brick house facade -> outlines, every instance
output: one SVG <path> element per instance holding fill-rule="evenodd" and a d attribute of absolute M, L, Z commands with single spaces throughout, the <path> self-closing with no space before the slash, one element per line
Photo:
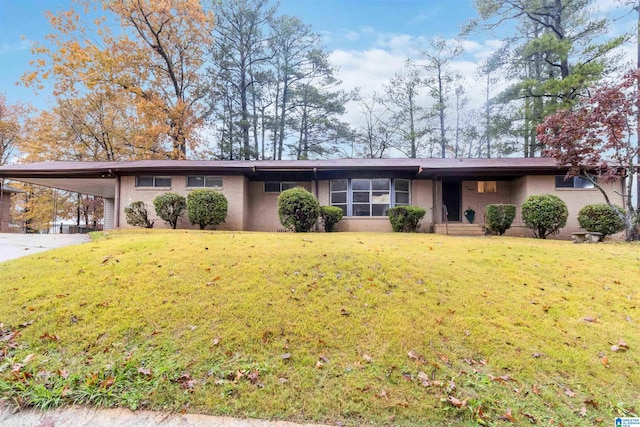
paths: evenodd
<path fill-rule="evenodd" d="M 154 216 L 153 199 L 164 192 L 174 192 L 184 195 L 197 188 L 211 188 L 223 193 L 229 202 L 227 220 L 216 229 L 275 232 L 282 229 L 277 216 L 277 198 L 282 190 L 295 186 L 301 186 L 312 192 L 322 205 L 334 205 L 343 209 L 345 215 L 337 227 L 338 231 L 392 231 L 386 213 L 389 207 L 409 204 L 425 208 L 427 213 L 421 223 L 421 231 L 442 233 L 442 224 L 468 224 L 463 212 L 469 208 L 476 212 L 475 225 L 483 226 L 485 205 L 496 203 L 516 204 L 517 212 L 513 227 L 507 234 L 532 236 L 532 232 L 524 227 L 520 213 L 521 204 L 531 194 L 555 194 L 565 201 L 570 210 L 567 225 L 557 237 L 566 238 L 579 229 L 576 216 L 583 205 L 605 201 L 599 191 L 578 179 L 564 180 L 566 169 L 556 167 L 555 160 L 548 158 L 513 159 L 353 159 L 290 161 L 162 161 L 156 160 L 121 162 L 48 162 L 0 167 L 0 177 L 105 197 L 105 228 L 127 228 L 123 209 L 134 201 L 144 201 L 157 227 L 167 226 Z M 608 184 L 609 194 L 613 202 L 622 205 L 621 191 L 623 182 Z M 178 228 L 198 228 L 189 223 L 185 215 L 178 224 Z"/>

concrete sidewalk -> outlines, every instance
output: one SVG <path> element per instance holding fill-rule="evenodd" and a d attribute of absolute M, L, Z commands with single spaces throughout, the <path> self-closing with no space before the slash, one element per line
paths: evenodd
<path fill-rule="evenodd" d="M 67 407 L 45 412 L 30 410 L 24 410 L 14 413 L 14 409 L 0 402 L 0 425 L 4 427 L 107 427 L 116 426 L 139 427 L 317 427 L 321 425 L 311 424 L 302 424 L 280 421 L 269 421 L 253 419 L 239 419 L 227 417 L 220 417 L 192 414 L 172 414 L 150 411 L 139 411 L 133 412 L 127 409 L 92 409 L 84 407 Z"/>
<path fill-rule="evenodd" d="M 26 234 L 0 233 L 0 262 L 18 258 L 32 254 L 70 245 L 82 243 L 90 241 L 90 238 L 84 234 Z"/>

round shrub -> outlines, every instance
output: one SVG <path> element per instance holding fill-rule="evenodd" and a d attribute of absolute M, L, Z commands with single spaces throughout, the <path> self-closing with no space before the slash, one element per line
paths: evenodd
<path fill-rule="evenodd" d="M 395 232 L 416 232 L 420 226 L 419 221 L 426 215 L 426 210 L 422 208 L 414 206 L 398 206 L 389 209 L 388 215 L 391 223 L 392 229 Z"/>
<path fill-rule="evenodd" d="M 489 231 L 495 234 L 503 235 L 507 229 L 511 227 L 516 214 L 516 209 L 515 205 L 505 204 L 491 204 L 486 207 L 486 215 L 487 227 Z"/>
<path fill-rule="evenodd" d="M 155 198 L 153 202 L 157 215 L 169 225 L 170 225 L 172 229 L 176 229 L 178 220 L 186 208 L 186 198 L 176 193 L 165 193 Z"/>
<path fill-rule="evenodd" d="M 193 224 L 198 224 L 202 231 L 205 227 L 218 225 L 226 220 L 228 209 L 228 202 L 226 198 L 223 194 L 211 189 L 198 189 L 190 192 L 187 197 L 187 212 L 189 221 Z"/>
<path fill-rule="evenodd" d="M 303 188 L 298 187 L 283 191 L 279 196 L 277 202 L 280 221 L 283 226 L 296 232 L 306 232 L 310 231 L 317 221 L 320 211 L 319 203 L 315 196 Z"/>
<path fill-rule="evenodd" d="M 522 206 L 522 218 L 526 225 L 533 230 L 536 237 L 544 239 L 549 235 L 558 232 L 560 228 L 565 227 L 568 214 L 568 210 L 566 205 L 561 199 L 554 195 L 548 194 L 542 195 L 533 195 L 528 197 L 524 202 Z"/>
<path fill-rule="evenodd" d="M 578 213 L 578 221 L 581 227 L 590 232 L 595 232 L 602 233 L 602 240 L 608 235 L 619 233 L 625 229 L 625 224 L 618 214 L 615 210 L 616 208 L 624 214 L 624 210 L 618 206 L 615 208 L 607 204 L 601 204 L 585 205 Z"/>
<path fill-rule="evenodd" d="M 141 201 L 134 201 L 129 206 L 124 208 L 125 215 L 127 224 L 134 226 L 148 228 L 152 228 L 154 224 L 154 221 L 150 221 L 148 217 L 148 212 L 145 203 Z"/>
<path fill-rule="evenodd" d="M 336 224 L 342 219 L 343 215 L 343 211 L 341 208 L 334 206 L 320 206 L 320 216 L 322 220 L 325 232 L 334 232 Z"/>

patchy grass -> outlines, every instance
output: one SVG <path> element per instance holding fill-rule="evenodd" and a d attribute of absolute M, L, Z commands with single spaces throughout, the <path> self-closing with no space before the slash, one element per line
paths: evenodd
<path fill-rule="evenodd" d="M 103 233 L 91 242 L 0 264 L 0 394 L 17 405 L 47 408 L 70 402 L 106 406 L 125 406 L 253 417 L 365 425 L 491 425 L 506 422 L 568 425 L 610 424 L 614 416 L 636 414 L 633 404 L 640 401 L 640 344 L 638 303 L 640 288 L 640 245 L 623 243 L 589 244 L 509 238 L 458 238 L 424 234 L 271 234 L 154 230 Z"/>

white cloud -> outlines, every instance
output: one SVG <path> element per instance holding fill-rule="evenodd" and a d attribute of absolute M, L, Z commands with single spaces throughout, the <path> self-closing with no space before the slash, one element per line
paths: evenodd
<path fill-rule="evenodd" d="M 348 31 L 344 36 L 346 40 L 353 41 L 357 40 L 360 38 L 360 34 L 358 32 L 352 31 Z"/>
<path fill-rule="evenodd" d="M 0 46 L 0 54 L 6 54 L 15 52 L 29 50 L 32 45 L 32 41 L 26 38 L 22 38 L 20 41 L 13 43 L 3 43 Z"/>

